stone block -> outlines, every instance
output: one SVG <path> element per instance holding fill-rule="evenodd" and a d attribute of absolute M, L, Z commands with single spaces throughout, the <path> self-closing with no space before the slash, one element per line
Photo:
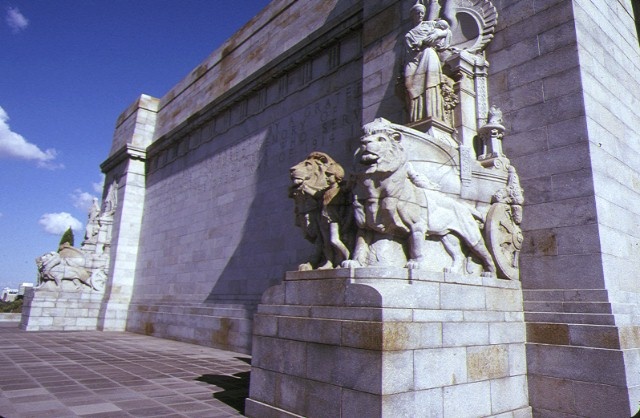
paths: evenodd
<path fill-rule="evenodd" d="M 491 344 L 520 343 L 524 343 L 526 339 L 526 329 L 524 323 L 516 322 L 509 322 L 507 323 L 491 323 L 489 326 L 489 340 Z"/>
<path fill-rule="evenodd" d="M 509 344 L 508 347 L 509 369 L 509 376 L 524 375 L 527 373 L 527 368 L 526 349 L 524 344 Z"/>
<path fill-rule="evenodd" d="M 383 332 L 384 324 L 381 322 L 369 322 L 359 321 L 355 322 L 347 321 L 342 324 L 342 333 L 341 344 L 345 346 L 370 350 L 380 350 L 383 348 L 384 340 L 384 336 Z"/>
<path fill-rule="evenodd" d="M 278 317 L 278 336 L 283 339 L 313 342 L 320 342 L 328 344 L 340 344 L 342 332 L 341 331 L 341 321 L 320 319 L 285 317 Z"/>
<path fill-rule="evenodd" d="M 383 350 L 407 350 L 442 346 L 442 324 L 438 323 L 420 322 L 385 322 L 383 328 Z"/>
<path fill-rule="evenodd" d="M 255 335 L 264 336 L 276 336 L 278 328 L 278 321 L 276 317 L 272 316 L 262 315 L 257 314 L 254 316 L 253 327 L 253 331 Z"/>
<path fill-rule="evenodd" d="M 629 395 L 626 388 L 578 381 L 573 383 L 572 387 L 575 404 L 576 415 L 581 416 L 586 416 L 603 417 L 607 416 L 614 417 L 626 417 L 637 412 L 637 405 L 632 405 L 630 411 L 629 402 Z"/>
<path fill-rule="evenodd" d="M 463 318 L 465 322 L 502 322 L 506 321 L 504 312 L 494 311 L 463 311 Z"/>
<path fill-rule="evenodd" d="M 443 348 L 419 350 L 414 350 L 414 384 L 415 390 L 423 390 L 446 386 L 455 385 L 467 382 L 467 362 L 466 349 L 462 347 L 458 348 Z"/>
<path fill-rule="evenodd" d="M 367 417 L 379 417 L 382 413 L 382 405 L 378 396 L 368 393 L 346 389 L 343 389 L 341 403 L 341 417 L 356 417 L 360 416 Z"/>
<path fill-rule="evenodd" d="M 331 416 L 336 417 L 340 416 L 341 411 L 342 389 L 338 386 L 312 381 L 307 381 L 306 392 L 306 400 L 305 415 L 311 417 Z"/>
<path fill-rule="evenodd" d="M 307 345 L 306 376 L 310 379 L 333 384 L 373 394 L 382 394 L 382 359 L 379 353 L 373 351 L 344 347 L 340 347 L 311 343 Z"/>
<path fill-rule="evenodd" d="M 440 304 L 440 283 L 416 281 L 411 284 L 406 284 L 406 282 L 396 281 L 393 283 L 388 280 L 378 280 L 373 283 L 369 283 L 382 297 L 381 306 L 392 308 L 402 308 L 437 309 Z"/>
<path fill-rule="evenodd" d="M 263 369 L 281 373 L 286 373 L 298 376 L 305 376 L 307 358 L 307 344 L 303 342 L 278 339 L 269 337 L 254 336 L 253 341 L 253 354 L 255 366 Z"/>
<path fill-rule="evenodd" d="M 489 346 L 467 347 L 466 357 L 467 365 L 467 370 L 468 382 L 503 378 L 509 376 L 509 358 L 508 347 L 504 345 L 493 345 Z"/>
<path fill-rule="evenodd" d="M 76 325 L 80 327 L 86 327 L 86 329 L 96 329 L 97 323 L 97 318 L 93 317 L 95 318 L 77 318 L 76 321 Z"/>
<path fill-rule="evenodd" d="M 489 381 L 483 381 L 474 383 L 460 384 L 453 386 L 445 387 L 443 390 L 444 417 L 472 417 L 487 416 L 491 414 L 491 390 Z"/>
<path fill-rule="evenodd" d="M 529 403 L 528 396 L 528 391 L 527 380 L 525 375 L 509 377 L 501 379 L 496 379 L 491 381 L 491 403 L 492 413 L 495 414 L 522 409 L 527 407 Z"/>
<path fill-rule="evenodd" d="M 559 346 L 535 344 L 527 344 L 528 373 L 541 374 L 552 377 L 618 386 L 624 386 L 626 381 L 622 352 L 611 350 L 569 346 Z"/>
<path fill-rule="evenodd" d="M 342 326 L 342 345 L 358 348 L 389 351 L 431 347 L 437 347 L 442 345 L 442 327 L 439 323 L 405 322 L 385 321 L 384 323 L 380 322 L 344 322 Z"/>
<path fill-rule="evenodd" d="M 570 324 L 568 326 L 570 345 L 612 349 L 617 349 L 621 348 L 621 340 L 619 336 L 618 328 L 613 326 L 589 325 L 584 325 Z"/>
<path fill-rule="evenodd" d="M 464 315 L 463 311 L 457 310 L 433 310 L 413 309 L 413 320 L 420 322 L 459 322 L 464 320 Z"/>
<path fill-rule="evenodd" d="M 408 350 L 402 351 L 390 351 L 382 353 L 382 386 L 381 390 L 383 395 L 394 394 L 413 391 L 414 387 L 414 369 L 413 365 L 414 359 L 413 351 Z"/>
<path fill-rule="evenodd" d="M 440 308 L 447 310 L 451 309 L 468 310 L 474 310 L 485 309 L 486 305 L 486 289 L 480 286 L 469 286 L 446 283 L 440 284 Z"/>
<path fill-rule="evenodd" d="M 491 311 L 493 310 L 498 311 L 510 311 L 521 312 L 523 309 L 523 305 L 521 290 L 509 289 L 487 288 L 486 291 L 486 308 Z"/>
<path fill-rule="evenodd" d="M 56 326 L 60 326 L 61 328 L 73 326 L 75 327 L 78 318 L 74 317 L 67 317 L 63 316 L 61 317 L 54 317 L 53 319 L 53 323 L 52 325 Z"/>
<path fill-rule="evenodd" d="M 309 381 L 292 375 L 283 374 L 279 376 L 278 382 L 275 388 L 275 403 L 285 410 L 300 415 L 306 415 L 307 399 L 307 394 Z"/>
<path fill-rule="evenodd" d="M 443 408 L 443 388 L 435 388 L 435 389 L 414 391 L 415 416 L 436 417 L 444 417 Z"/>
<path fill-rule="evenodd" d="M 344 303 L 347 284 L 344 280 L 336 279 L 334 280 L 326 280 L 316 283 L 307 283 L 302 281 L 288 282 L 284 282 L 285 290 L 285 300 L 286 304 L 299 305 L 340 305 Z"/>
<path fill-rule="evenodd" d="M 465 322 L 459 323 L 444 323 L 442 332 L 443 334 L 443 347 L 457 347 L 483 345 L 489 344 L 489 324 L 484 322 L 477 322 L 475 323 Z"/>

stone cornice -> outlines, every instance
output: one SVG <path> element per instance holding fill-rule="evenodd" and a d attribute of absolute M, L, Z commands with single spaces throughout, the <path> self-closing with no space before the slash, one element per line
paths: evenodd
<path fill-rule="evenodd" d="M 126 144 L 126 145 L 107 158 L 100 166 L 103 173 L 107 174 L 118 165 L 123 162 L 131 159 L 145 161 L 146 159 L 146 150 L 144 149 L 130 144 Z"/>

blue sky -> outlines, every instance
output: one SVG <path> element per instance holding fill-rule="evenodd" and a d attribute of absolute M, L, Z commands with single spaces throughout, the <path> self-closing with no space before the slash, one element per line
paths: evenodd
<path fill-rule="evenodd" d="M 237 30 L 268 4 L 267 0 L 0 0 L 0 288 L 17 287 L 20 282 L 36 282 L 35 257 L 56 249 L 63 230 L 72 224 L 75 228 L 76 246 L 82 239 L 91 197 L 100 195 L 103 181 L 99 166 L 107 157 L 116 120 L 120 113 L 142 93 L 160 98 Z"/>

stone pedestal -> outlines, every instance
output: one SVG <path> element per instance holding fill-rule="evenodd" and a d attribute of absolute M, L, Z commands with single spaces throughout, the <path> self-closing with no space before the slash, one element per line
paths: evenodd
<path fill-rule="evenodd" d="M 285 282 L 266 291 L 255 317 L 250 395 L 246 403 L 246 414 L 251 417 L 297 417 L 356 416 L 379 417 L 451 417 L 494 416 L 529 417 L 525 351 L 525 331 L 520 282 L 396 268 L 360 268 L 287 273 Z"/>
<path fill-rule="evenodd" d="M 104 293 L 100 292 L 90 291 L 27 289 L 25 293 L 20 328 L 28 331 L 61 330 L 96 330 L 99 312 Z"/>

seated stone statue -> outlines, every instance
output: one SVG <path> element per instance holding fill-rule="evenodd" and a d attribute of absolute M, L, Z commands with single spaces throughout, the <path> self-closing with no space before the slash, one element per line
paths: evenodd
<path fill-rule="evenodd" d="M 307 270 L 315 268 L 326 269 L 338 266 L 350 256 L 350 244 L 353 234 L 352 212 L 349 193 L 346 189 L 344 182 L 344 169 L 327 154 L 319 152 L 312 152 L 307 158 L 290 169 L 290 176 L 293 183 L 289 190 L 289 196 L 295 201 L 295 211 L 296 225 L 302 229 L 305 238 L 316 245 L 316 252 L 312 260 L 299 266 L 299 270 Z"/>
<path fill-rule="evenodd" d="M 433 189 L 430 182 L 415 172 L 410 164 L 402 143 L 402 134 L 387 120 L 379 118 L 363 127 L 365 133 L 360 142 L 360 146 L 356 153 L 356 159 L 363 169 L 357 175 L 357 183 L 353 192 L 356 224 L 359 228 L 353 258 L 342 263 L 344 267 L 367 266 L 368 252 L 375 236 L 387 236 L 398 237 L 406 242 L 407 254 L 407 269 L 427 268 L 426 236 L 437 236 L 452 259 L 451 271 L 460 271 L 465 258 L 460 247 L 461 242 L 482 261 L 485 276 L 494 276 L 496 270 L 492 257 L 485 245 L 478 221 L 482 221 L 482 215 L 464 202 L 455 200 L 444 193 Z"/>

